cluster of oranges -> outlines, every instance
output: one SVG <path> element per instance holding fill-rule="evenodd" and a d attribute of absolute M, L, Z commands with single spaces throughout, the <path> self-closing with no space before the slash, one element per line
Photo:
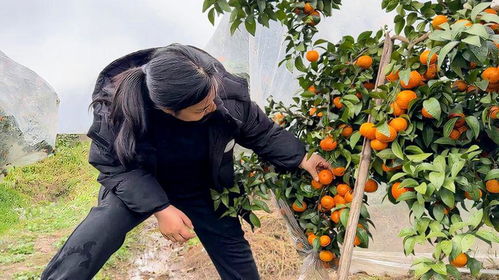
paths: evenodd
<path fill-rule="evenodd" d="M 408 128 L 408 123 L 406 119 L 401 117 L 396 117 L 389 122 L 388 127 L 389 134 L 386 135 L 376 128 L 374 124 L 370 122 L 366 122 L 361 125 L 359 131 L 361 135 L 370 140 L 370 145 L 372 149 L 376 151 L 380 151 L 386 149 L 389 143 L 394 141 L 397 137 L 399 133 L 404 131 Z"/>
<path fill-rule="evenodd" d="M 313 5 L 309 2 L 307 2 L 294 9 L 294 13 L 298 15 L 302 15 L 304 16 L 302 20 L 306 24 L 312 26 L 314 26 L 319 23 L 321 18 L 319 10 L 315 9 Z"/>
<path fill-rule="evenodd" d="M 434 29 L 439 30 L 444 29 L 440 26 L 445 23 L 449 23 L 449 18 L 445 15 L 438 15 L 433 18 L 431 23 Z M 456 23 L 462 23 L 467 27 L 471 27 L 473 24 L 470 20 L 466 19 L 460 19 L 455 22 Z M 495 23 L 493 23 L 488 26 L 497 34 L 499 33 L 499 24 Z M 497 15 L 497 11 L 491 8 L 486 8 L 483 12 Z"/>

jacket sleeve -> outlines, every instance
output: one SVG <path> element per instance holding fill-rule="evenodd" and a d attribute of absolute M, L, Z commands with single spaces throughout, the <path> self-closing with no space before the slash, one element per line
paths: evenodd
<path fill-rule="evenodd" d="M 242 146 L 251 149 L 258 155 L 271 163 L 277 168 L 282 170 L 289 171 L 296 169 L 300 164 L 306 153 L 305 145 L 296 137 L 290 132 L 279 126 L 270 119 L 266 115 L 254 101 L 248 101 L 244 103 L 244 118 L 239 137 L 235 140 Z"/>
<path fill-rule="evenodd" d="M 139 164 L 132 168 L 125 168 L 119 161 L 113 147 L 113 141 L 114 137 L 110 132 L 107 122 L 101 120 L 102 116 L 94 112 L 94 121 L 87 135 L 92 139 L 89 155 L 89 163 L 97 169 L 100 173 L 97 179 L 104 187 L 110 190 L 132 211 L 142 213 L 153 213 L 162 210 L 170 205 L 167 195 L 153 174 Z"/>

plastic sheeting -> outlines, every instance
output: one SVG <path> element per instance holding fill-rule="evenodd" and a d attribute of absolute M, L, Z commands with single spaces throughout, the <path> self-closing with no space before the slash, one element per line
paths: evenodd
<path fill-rule="evenodd" d="M 6 165 L 23 165 L 32 163 L 45 157 L 52 152 L 55 145 L 59 99 L 53 88 L 33 71 L 15 62 L 0 51 L 0 170 L 4 169 Z"/>
<path fill-rule="evenodd" d="M 269 96 L 288 104 L 292 102 L 292 98 L 300 89 L 294 73 L 290 73 L 283 65 L 277 67 L 278 62 L 285 56 L 285 49 L 283 45 L 286 29 L 278 23 L 272 21 L 269 29 L 258 25 L 255 37 L 249 35 L 242 26 L 231 37 L 229 29 L 229 19 L 227 15 L 221 19 L 216 31 L 207 45 L 205 50 L 221 61 L 229 72 L 249 77 L 251 98 L 263 108 Z M 410 227 L 409 211 L 404 203 L 393 205 L 388 200 L 382 201 L 383 191 L 369 195 L 369 211 L 376 228 L 370 229 L 373 236 L 368 249 L 355 248 L 350 272 L 364 272 L 374 275 L 384 275 L 397 276 L 406 275 L 414 258 L 422 256 L 430 257 L 433 247 L 429 244 L 415 246 L 416 256 L 404 256 L 402 238 L 397 236 L 402 228 Z M 393 16 L 382 12 L 379 1 L 345 1 L 341 11 L 335 11 L 332 18 L 323 19 L 319 26 L 320 32 L 317 36 L 335 42 L 345 35 L 355 36 L 366 30 L 377 30 L 386 24 L 390 28 Z M 299 279 L 327 279 L 317 258 L 317 254 L 313 254 L 304 234 L 296 222 L 286 202 L 276 201 L 282 215 L 287 224 L 291 236 L 295 247 L 304 257 L 303 265 Z M 499 246 L 496 244 L 491 247 L 482 241 L 477 241 L 474 251 L 474 257 L 484 262 L 485 268 L 497 266 L 499 262 L 498 256 Z M 483 269 L 482 273 L 499 275 L 499 270 Z M 369 17 L 364 13 L 358 11 L 369 11 Z M 465 221 L 467 216 L 462 216 Z"/>

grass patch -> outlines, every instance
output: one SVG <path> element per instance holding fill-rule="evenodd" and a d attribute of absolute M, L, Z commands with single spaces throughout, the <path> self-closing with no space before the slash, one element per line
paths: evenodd
<path fill-rule="evenodd" d="M 100 185 L 96 180 L 98 173 L 88 162 L 89 141 L 80 141 L 79 135 L 58 135 L 56 143 L 56 154 L 29 166 L 10 168 L 7 174 L 0 183 L 0 264 L 14 266 L 19 263 L 23 268 L 18 270 L 4 271 L 0 267 L 0 274 L 10 275 L 12 279 L 38 279 L 45 266 L 67 239 L 73 230 L 84 218 L 93 206 L 97 205 L 97 198 Z M 114 279 L 108 276 L 108 271 L 121 270 L 120 263 L 126 262 L 131 255 L 131 251 L 139 238 L 137 228 L 129 233 L 123 246 L 113 255 L 94 279 L 99 280 Z M 41 239 L 50 237 L 57 239 L 49 244 L 51 253 L 45 254 L 36 251 L 35 246 Z"/>

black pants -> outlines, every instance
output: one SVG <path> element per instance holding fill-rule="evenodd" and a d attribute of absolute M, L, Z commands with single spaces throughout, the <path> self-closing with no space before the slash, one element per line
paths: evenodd
<path fill-rule="evenodd" d="M 92 207 L 88 215 L 75 229 L 64 244 L 48 264 L 42 274 L 41 280 L 68 280 L 91 279 L 101 268 L 113 253 L 121 247 L 128 232 L 153 214 L 140 214 L 129 210 L 115 194 L 106 190 L 101 186 L 99 193 L 98 206 Z M 173 205 L 181 210 L 191 219 L 196 233 L 209 255 L 222 279 L 259 279 L 258 273 L 249 244 L 244 236 L 239 219 L 229 217 L 219 218 L 219 213 L 214 212 L 212 200 L 200 198 L 195 200 L 183 201 L 172 201 Z"/>

